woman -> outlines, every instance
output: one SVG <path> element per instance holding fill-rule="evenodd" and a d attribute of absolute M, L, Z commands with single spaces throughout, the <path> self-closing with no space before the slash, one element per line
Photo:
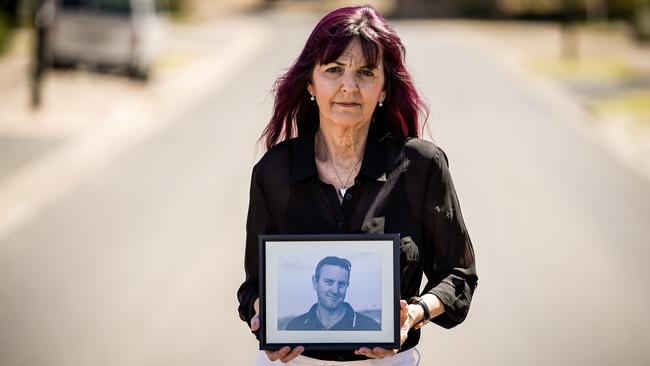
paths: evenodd
<path fill-rule="evenodd" d="M 246 279 L 238 291 L 240 317 L 256 332 L 259 328 L 258 307 L 258 234 L 401 233 L 401 346 L 399 350 L 361 348 L 353 351 L 306 351 L 300 347 L 261 352 L 255 364 L 264 365 L 276 360 L 299 365 L 315 365 L 320 359 L 341 362 L 375 359 L 372 365 L 416 365 L 420 360 L 414 346 L 418 343 L 421 326 L 431 321 L 446 328 L 454 327 L 465 319 L 477 281 L 472 245 L 463 221 L 444 152 L 431 143 L 418 139 L 418 116 L 427 110 L 413 83 L 404 63 L 405 50 L 398 36 L 382 16 L 370 6 L 340 8 L 325 16 L 314 29 L 299 57 L 288 71 L 276 81 L 276 96 L 273 115 L 263 134 L 268 151 L 253 169 L 248 217 L 245 262 Z M 428 280 L 422 292 L 419 287 L 424 273 Z"/>

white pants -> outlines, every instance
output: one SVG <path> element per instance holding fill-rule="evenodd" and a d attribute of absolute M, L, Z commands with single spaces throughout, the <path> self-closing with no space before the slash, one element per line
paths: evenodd
<path fill-rule="evenodd" d="M 286 364 L 288 366 L 334 366 L 338 365 L 361 366 L 415 366 L 419 365 L 420 359 L 420 355 L 416 348 L 412 348 L 394 356 L 381 359 L 373 359 L 357 361 L 328 361 L 311 358 L 300 355 Z M 286 365 L 280 361 L 271 362 L 264 351 L 259 351 L 254 366 Z"/>

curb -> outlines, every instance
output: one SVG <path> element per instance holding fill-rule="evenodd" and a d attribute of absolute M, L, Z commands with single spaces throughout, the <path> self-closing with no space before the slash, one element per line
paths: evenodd
<path fill-rule="evenodd" d="M 515 60 L 505 57 L 509 48 L 493 40 L 490 35 L 473 30 L 471 25 L 460 25 L 461 35 L 471 44 L 486 51 L 485 54 L 515 74 L 517 78 L 524 81 L 523 85 L 528 89 L 530 93 L 544 103 L 550 106 L 549 109 L 560 112 L 561 119 L 587 139 L 611 154 L 622 164 L 635 174 L 643 178 L 646 182 L 650 184 L 650 147 L 632 141 L 628 131 L 618 125 L 604 123 L 596 117 L 590 114 L 581 103 L 580 98 L 573 94 L 558 80 L 537 76 L 523 65 Z"/>

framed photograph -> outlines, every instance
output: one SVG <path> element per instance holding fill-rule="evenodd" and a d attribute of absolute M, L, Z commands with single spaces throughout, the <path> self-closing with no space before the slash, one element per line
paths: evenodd
<path fill-rule="evenodd" d="M 260 349 L 276 350 L 286 345 L 293 346 L 303 345 L 306 349 L 352 349 L 367 347 L 399 348 L 400 342 L 399 325 L 400 295 L 399 280 L 399 234 L 335 234 L 331 235 L 260 235 Z"/>

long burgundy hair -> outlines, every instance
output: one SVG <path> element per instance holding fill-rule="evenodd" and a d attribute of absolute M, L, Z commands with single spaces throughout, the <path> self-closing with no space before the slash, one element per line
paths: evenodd
<path fill-rule="evenodd" d="M 398 138 L 418 137 L 419 119 L 421 113 L 427 120 L 428 108 L 419 94 L 405 65 L 405 48 L 395 31 L 375 9 L 368 5 L 353 7 L 346 7 L 335 10 L 325 16 L 316 26 L 309 37 L 300 55 L 287 72 L 276 80 L 274 87 L 275 100 L 272 117 L 260 137 L 264 140 L 267 150 L 282 141 L 304 133 L 315 131 L 318 126 L 319 116 L 317 104 L 311 100 L 307 89 L 314 67 L 319 64 L 325 64 L 335 61 L 355 38 L 359 40 L 368 65 L 376 67 L 381 60 L 384 67 L 386 96 L 382 107 L 375 108 L 373 122 L 380 132 L 389 133 Z"/>

